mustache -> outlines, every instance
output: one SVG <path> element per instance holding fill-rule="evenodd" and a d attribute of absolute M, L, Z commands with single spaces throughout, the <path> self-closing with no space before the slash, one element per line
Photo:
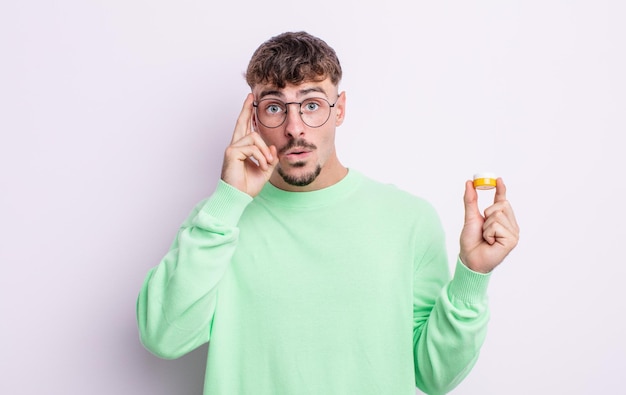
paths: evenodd
<path fill-rule="evenodd" d="M 313 144 L 308 142 L 303 139 L 293 139 L 295 140 L 290 140 L 289 143 L 282 147 L 278 152 L 279 154 L 283 154 L 292 149 L 297 148 L 302 148 L 306 149 L 313 150 L 317 149 L 316 145 Z"/>

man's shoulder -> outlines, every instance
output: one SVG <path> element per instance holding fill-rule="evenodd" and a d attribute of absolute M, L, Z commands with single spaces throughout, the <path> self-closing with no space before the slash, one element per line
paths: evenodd
<path fill-rule="evenodd" d="M 384 182 L 358 172 L 358 176 L 362 178 L 360 193 L 361 197 L 368 197 L 379 202 L 386 202 L 395 205 L 399 208 L 404 207 L 419 208 L 429 210 L 434 210 L 430 202 L 424 198 L 406 189 L 393 183 Z"/>

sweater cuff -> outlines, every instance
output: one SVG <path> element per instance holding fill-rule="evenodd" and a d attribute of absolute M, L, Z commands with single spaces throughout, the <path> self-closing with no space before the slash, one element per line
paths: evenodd
<path fill-rule="evenodd" d="M 467 303 L 474 304 L 483 302 L 486 298 L 488 285 L 491 276 L 491 272 L 486 274 L 473 271 L 463 264 L 458 257 L 455 272 L 449 290 L 450 296 Z"/>
<path fill-rule="evenodd" d="M 251 196 L 239 190 L 220 179 L 214 192 L 201 208 L 200 212 L 211 216 L 221 221 L 224 225 L 231 226 L 236 226 L 243 212 L 249 203 L 253 200 Z"/>

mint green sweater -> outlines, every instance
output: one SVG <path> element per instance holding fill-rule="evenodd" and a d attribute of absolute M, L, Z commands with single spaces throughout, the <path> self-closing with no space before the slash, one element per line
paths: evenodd
<path fill-rule="evenodd" d="M 255 199 L 220 181 L 212 196 L 197 206 L 181 228 L 164 260 L 149 272 L 137 300 L 137 319 L 143 346 L 162 358 L 177 358 L 209 341 L 204 393 L 212 395 L 355 394 L 414 395 L 416 386 L 428 394 L 446 394 L 470 372 L 484 340 L 488 318 L 486 291 L 489 276 L 472 272 L 457 260 L 454 278 L 450 279 L 443 232 L 436 212 L 428 203 L 394 187 L 374 182 L 352 169 L 340 183 L 319 191 L 295 193 L 279 190 L 268 183 Z"/>

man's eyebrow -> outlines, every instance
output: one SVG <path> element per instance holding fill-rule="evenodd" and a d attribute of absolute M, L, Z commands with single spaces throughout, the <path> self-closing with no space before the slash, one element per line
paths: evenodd
<path fill-rule="evenodd" d="M 326 93 L 323 88 L 319 87 L 312 87 L 304 89 L 298 91 L 298 96 L 300 96 L 308 94 L 312 92 L 315 92 L 324 93 L 322 94 L 326 95 Z"/>
<path fill-rule="evenodd" d="M 284 95 L 281 91 L 273 89 L 267 89 L 269 90 L 264 90 L 259 93 L 259 97 L 258 98 L 259 100 L 266 96 L 271 95 L 279 96 L 280 97 L 284 97 Z"/>
<path fill-rule="evenodd" d="M 281 99 L 285 96 L 282 91 L 274 89 L 268 89 L 260 92 L 257 100 L 261 100 L 263 97 L 271 95 L 280 97 Z M 297 96 L 303 96 L 308 94 L 312 92 L 318 92 L 323 94 L 327 96 L 327 95 L 324 89 L 320 87 L 310 87 L 308 88 L 302 89 L 297 92 Z"/>

